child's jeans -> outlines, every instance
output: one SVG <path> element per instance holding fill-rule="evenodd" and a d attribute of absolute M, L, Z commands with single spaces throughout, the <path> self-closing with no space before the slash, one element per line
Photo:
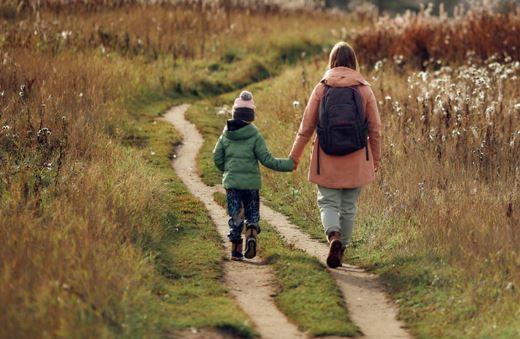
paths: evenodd
<path fill-rule="evenodd" d="M 361 188 L 343 189 L 333 189 L 324 187 L 318 185 L 318 204 L 320 211 L 322 223 L 326 234 L 328 235 L 332 232 L 340 232 L 342 237 L 342 246 L 347 246 L 350 241 L 356 214 L 356 207 Z"/>
<path fill-rule="evenodd" d="M 260 232 L 259 223 L 260 216 L 259 211 L 260 207 L 259 190 L 250 190 L 228 189 L 226 190 L 227 196 L 227 208 L 229 216 L 229 230 L 228 237 L 231 242 L 238 243 L 242 241 L 241 235 L 244 224 L 244 219 L 241 213 L 241 209 L 243 206 L 245 219 L 249 227 L 255 227 L 258 233 Z"/>

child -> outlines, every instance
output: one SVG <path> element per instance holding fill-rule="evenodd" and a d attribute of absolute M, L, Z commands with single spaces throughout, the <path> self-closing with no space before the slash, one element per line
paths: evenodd
<path fill-rule="evenodd" d="M 259 222 L 259 190 L 261 186 L 261 181 L 258 161 L 268 168 L 278 171 L 293 171 L 295 163 L 289 158 L 282 159 L 273 157 L 267 147 L 263 138 L 256 127 L 252 122 L 255 118 L 255 108 L 252 95 L 249 91 L 244 91 L 235 99 L 233 109 L 233 118 L 229 120 L 213 151 L 214 164 L 223 172 L 223 185 L 227 193 L 227 208 L 229 216 L 229 232 L 228 237 L 232 244 L 231 260 L 243 260 L 242 247 L 243 241 L 241 235 L 244 224 L 244 220 L 240 213 L 242 205 L 244 209 L 246 228 L 245 239 L 246 237 L 245 257 L 249 259 L 254 258 L 256 254 L 256 235 L 260 233 Z"/>

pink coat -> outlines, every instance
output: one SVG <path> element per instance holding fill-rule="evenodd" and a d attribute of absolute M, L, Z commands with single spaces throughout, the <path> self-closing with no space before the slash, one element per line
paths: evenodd
<path fill-rule="evenodd" d="M 320 174 L 317 173 L 317 160 L 318 144 L 314 142 L 309 175 L 309 181 L 328 188 L 354 188 L 363 186 L 374 180 L 375 169 L 379 167 L 381 152 L 381 123 L 376 100 L 370 85 L 357 71 L 344 67 L 336 67 L 327 71 L 322 80 L 332 87 L 347 87 L 356 86 L 363 100 L 369 125 L 369 161 L 366 160 L 366 150 L 362 149 L 344 156 L 335 156 L 327 155 L 320 148 Z M 293 159 L 298 163 L 306 145 L 314 134 L 318 120 L 318 113 L 320 102 L 324 92 L 325 85 L 321 82 L 316 85 L 311 95 L 290 154 Z"/>

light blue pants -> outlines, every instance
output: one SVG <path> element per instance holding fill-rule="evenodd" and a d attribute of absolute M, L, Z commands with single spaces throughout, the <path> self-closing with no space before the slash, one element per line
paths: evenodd
<path fill-rule="evenodd" d="M 320 211 L 322 223 L 326 234 L 328 235 L 332 232 L 340 232 L 342 237 L 342 242 L 343 246 L 347 246 L 349 244 L 351 237 L 356 214 L 357 201 L 362 188 L 342 189 L 333 189 L 324 187 L 318 185 L 318 204 Z"/>

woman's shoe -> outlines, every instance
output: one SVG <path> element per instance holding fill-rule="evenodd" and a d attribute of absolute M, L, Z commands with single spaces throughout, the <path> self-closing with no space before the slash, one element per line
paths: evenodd
<path fill-rule="evenodd" d="M 242 261 L 243 259 L 242 248 L 243 244 L 241 239 L 240 242 L 234 242 L 232 243 L 231 260 L 238 261 Z"/>
<path fill-rule="evenodd" d="M 341 240 L 341 232 L 331 232 L 328 236 L 329 243 L 330 243 L 328 256 L 326 261 L 328 266 L 331 268 L 336 268 L 341 266 L 342 254 L 342 248 L 343 248 Z"/>
<path fill-rule="evenodd" d="M 256 255 L 256 237 L 258 233 L 257 226 L 255 225 L 247 225 L 245 236 L 246 240 L 245 249 L 245 258 L 250 259 L 254 258 Z"/>

